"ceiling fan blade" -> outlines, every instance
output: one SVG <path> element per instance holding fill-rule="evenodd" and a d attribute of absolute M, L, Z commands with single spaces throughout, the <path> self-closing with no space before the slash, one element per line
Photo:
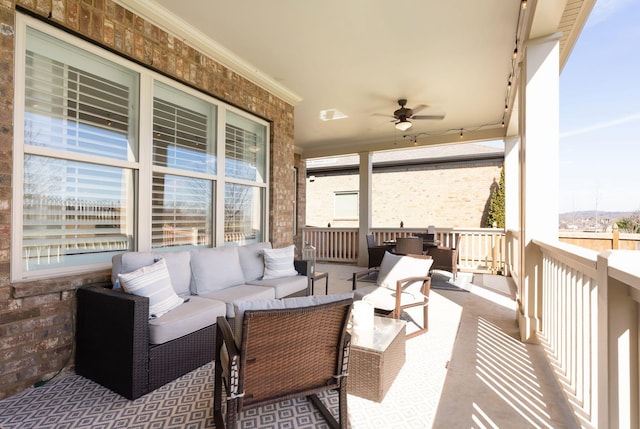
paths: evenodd
<path fill-rule="evenodd" d="M 424 120 L 424 119 L 433 120 L 441 120 L 445 118 L 445 117 L 444 113 L 443 115 L 415 115 L 411 117 L 411 119 Z"/>
<path fill-rule="evenodd" d="M 416 106 L 411 109 L 414 114 L 430 106 L 422 104 L 421 104 Z"/>
<path fill-rule="evenodd" d="M 393 115 L 384 114 L 378 113 L 374 113 L 370 115 L 372 116 L 381 117 L 396 119 Z"/>

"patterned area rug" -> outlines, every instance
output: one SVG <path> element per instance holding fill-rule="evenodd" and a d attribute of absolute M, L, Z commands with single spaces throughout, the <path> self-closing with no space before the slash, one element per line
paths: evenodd
<path fill-rule="evenodd" d="M 0 402 L 0 429 L 71 429 L 84 428 L 99 429 L 122 428 L 135 429 L 176 428 L 213 428 L 213 364 L 210 363 L 134 401 L 130 401 L 89 380 L 71 373 L 64 373 L 44 386 L 28 390 Z M 431 305 L 429 332 L 408 340 L 406 346 L 406 362 L 382 402 L 374 402 L 348 394 L 349 423 L 351 428 L 412 428 L 421 429 L 430 428 L 434 419 L 461 317 L 461 308 L 441 295 L 433 293 Z M 328 428 L 327 423 L 313 405 L 305 397 L 242 413 L 240 421 L 240 428 L 282 429 L 291 428 Z M 337 416 L 337 394 L 332 393 L 321 396 L 324 401 Z M 422 318 L 417 314 L 412 316 L 418 319 Z"/>

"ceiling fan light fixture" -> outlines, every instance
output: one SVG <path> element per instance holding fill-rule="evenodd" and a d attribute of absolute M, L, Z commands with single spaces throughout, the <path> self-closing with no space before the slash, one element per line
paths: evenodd
<path fill-rule="evenodd" d="M 405 131 L 411 128 L 412 124 L 411 122 L 405 119 L 401 120 L 395 124 L 395 128 L 401 131 Z"/>

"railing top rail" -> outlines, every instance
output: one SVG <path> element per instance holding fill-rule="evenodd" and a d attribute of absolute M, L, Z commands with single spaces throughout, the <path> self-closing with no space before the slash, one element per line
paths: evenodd
<path fill-rule="evenodd" d="M 604 254 L 608 255 L 608 275 L 640 291 L 640 251 L 634 251 L 616 250 L 604 252 Z"/>
<path fill-rule="evenodd" d="M 551 243 L 533 239 L 533 243 L 539 246 L 545 252 L 561 260 L 571 267 L 576 268 L 593 278 L 597 277 L 597 257 L 598 253 L 596 251 L 565 243 L 558 241 Z"/>
<path fill-rule="evenodd" d="M 349 232 L 353 232 L 358 231 L 358 228 L 352 227 L 304 227 L 303 229 L 307 231 L 325 231 L 329 232 L 334 231 Z"/>

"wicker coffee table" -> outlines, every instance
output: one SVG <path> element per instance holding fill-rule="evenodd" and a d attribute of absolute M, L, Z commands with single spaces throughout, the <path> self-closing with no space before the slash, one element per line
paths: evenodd
<path fill-rule="evenodd" d="M 374 316 L 374 332 L 364 333 L 352 331 L 351 351 L 347 381 L 348 393 L 367 399 L 378 402 L 382 401 L 405 362 L 405 337 L 406 322 L 394 319 Z"/>

